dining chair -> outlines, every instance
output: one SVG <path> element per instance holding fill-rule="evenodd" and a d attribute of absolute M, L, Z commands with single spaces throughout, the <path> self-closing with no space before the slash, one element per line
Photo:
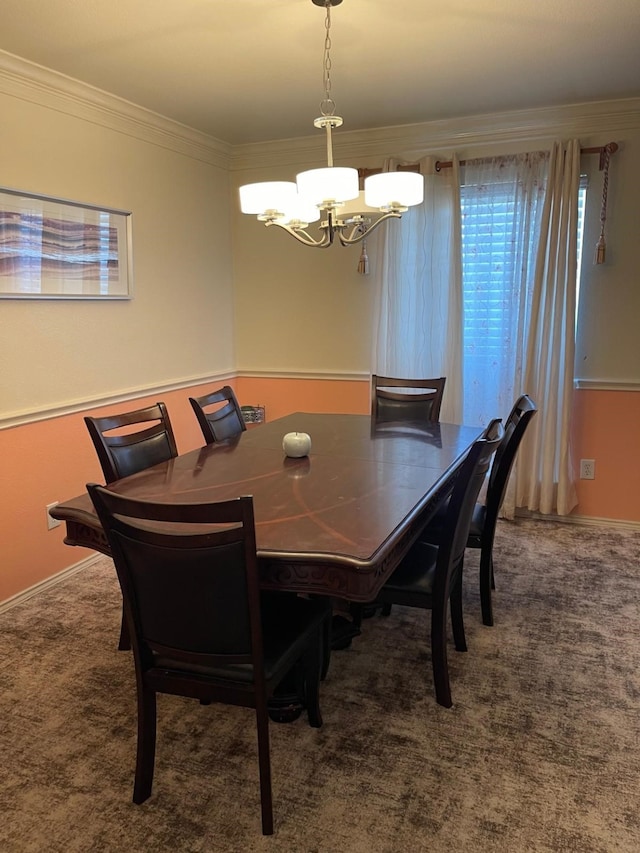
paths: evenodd
<path fill-rule="evenodd" d="M 493 547 L 497 520 L 503 503 L 507 487 L 518 449 L 531 420 L 537 411 L 537 406 L 528 395 L 521 395 L 515 403 L 505 423 L 504 438 L 496 452 L 489 477 L 485 502 L 477 502 L 473 513 L 466 548 L 481 549 L 479 577 L 482 619 L 484 624 L 490 626 L 494 625 L 492 601 L 492 591 L 495 587 L 493 556 Z"/>
<path fill-rule="evenodd" d="M 96 418 L 87 415 L 84 420 L 96 450 L 103 472 L 106 484 L 146 469 L 161 462 L 177 457 L 177 447 L 167 408 L 163 402 L 158 402 L 152 406 L 124 413 Z M 118 648 L 126 651 L 131 648 L 125 616 L 123 610 Z"/>
<path fill-rule="evenodd" d="M 220 389 L 205 395 L 196 398 L 190 397 L 189 400 L 198 420 L 206 443 L 210 444 L 236 436 L 247 428 L 239 405 L 233 389 L 229 386 L 225 386 Z"/>
<path fill-rule="evenodd" d="M 407 606 L 431 610 L 431 653 L 434 682 L 437 702 L 444 707 L 452 707 L 447 654 L 447 609 L 450 609 L 454 643 L 457 651 L 467 651 L 462 608 L 462 580 L 464 556 L 473 509 L 493 457 L 505 433 L 498 418 L 491 422 L 478 440 L 471 447 L 456 477 L 443 522 L 441 539 L 438 545 L 418 540 L 380 591 L 376 600 L 382 604 Z"/>
<path fill-rule="evenodd" d="M 320 728 L 319 686 L 323 627 L 328 617 L 328 603 L 322 598 L 309 599 L 288 593 L 260 593 L 252 496 L 214 503 L 159 503 L 127 498 L 95 484 L 86 485 L 108 539 L 121 588 L 133 647 L 137 689 L 138 737 L 133 802 L 141 805 L 152 793 L 156 742 L 156 695 L 162 693 L 194 698 L 204 705 L 214 702 L 253 708 L 256 721 L 263 835 L 273 833 L 273 817 L 267 700 L 286 675 L 295 670 L 311 726 Z"/>
<path fill-rule="evenodd" d="M 166 406 L 162 401 L 152 406 L 125 413 L 96 418 L 87 416 L 84 420 L 96 450 L 107 484 L 178 456 L 176 442 Z M 134 430 L 130 428 L 139 426 L 143 428 Z"/>
<path fill-rule="evenodd" d="M 537 411 L 537 406 L 526 393 L 517 399 L 505 423 L 503 439 L 495 454 L 489 476 L 484 500 L 477 501 L 473 512 L 466 548 L 481 549 L 479 575 L 479 583 L 482 619 L 484 625 L 490 626 L 494 624 L 492 592 L 495 588 L 493 554 L 493 547 L 497 522 L 504 499 L 508 483 L 519 447 L 530 422 Z M 446 510 L 443 506 L 428 524 L 423 533 L 423 538 L 432 543 L 437 544 L 443 534 L 443 524 Z"/>
<path fill-rule="evenodd" d="M 446 381 L 446 377 L 427 379 L 410 379 L 387 377 L 373 374 L 371 381 L 371 415 L 373 419 L 389 421 L 416 420 L 438 422 L 440 415 L 440 410 Z"/>
<path fill-rule="evenodd" d="M 381 424 L 392 422 L 399 423 L 411 421 L 438 422 L 447 377 L 420 379 L 411 379 L 388 377 L 373 374 L 371 380 L 371 413 L 372 431 L 380 432 Z M 360 619 L 372 617 L 380 607 L 377 602 L 364 607 L 358 606 L 351 608 L 354 630 L 358 632 Z M 388 616 L 391 611 L 390 605 L 384 605 L 381 609 L 382 615 Z"/>

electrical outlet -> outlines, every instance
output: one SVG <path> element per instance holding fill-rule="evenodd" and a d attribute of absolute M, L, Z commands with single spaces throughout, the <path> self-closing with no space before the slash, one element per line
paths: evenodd
<path fill-rule="evenodd" d="M 53 518 L 50 514 L 50 510 L 57 506 L 59 502 L 57 501 L 46 505 L 47 525 L 47 529 L 51 530 L 61 525 L 62 522 L 58 519 Z"/>
<path fill-rule="evenodd" d="M 581 459 L 580 462 L 580 479 L 595 479 L 595 460 L 591 459 Z"/>

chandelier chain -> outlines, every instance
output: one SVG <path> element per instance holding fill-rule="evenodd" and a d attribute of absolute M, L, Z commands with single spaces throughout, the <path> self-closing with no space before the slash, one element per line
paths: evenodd
<path fill-rule="evenodd" d="M 320 104 L 321 114 L 324 116 L 331 116 L 335 114 L 335 103 L 331 96 L 331 68 L 332 66 L 330 53 L 331 47 L 331 37 L 330 33 L 331 25 L 331 9 L 330 0 L 327 0 L 326 5 L 325 29 L 326 31 L 324 47 L 323 68 L 323 77 L 324 97 Z"/>

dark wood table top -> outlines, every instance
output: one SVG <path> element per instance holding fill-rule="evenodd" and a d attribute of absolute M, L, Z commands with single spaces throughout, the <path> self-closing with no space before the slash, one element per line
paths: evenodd
<path fill-rule="evenodd" d="M 243 432 L 237 440 L 203 447 L 109 485 L 112 490 L 134 497 L 172 501 L 218 501 L 241 495 L 253 495 L 262 583 L 265 587 L 324 594 L 361 602 L 371 600 L 417 537 L 451 485 L 454 474 L 481 429 L 442 423 L 422 425 L 416 423 L 375 425 L 369 416 L 297 413 Z M 109 554 L 108 545 L 87 493 L 58 505 L 51 514 L 67 523 L 67 544 L 86 546 Z M 282 436 L 291 431 L 308 432 L 313 442 L 309 457 L 287 459 L 282 450 Z"/>

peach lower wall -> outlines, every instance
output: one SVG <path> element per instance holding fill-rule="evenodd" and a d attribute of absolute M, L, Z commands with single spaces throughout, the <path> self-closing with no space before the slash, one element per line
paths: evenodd
<path fill-rule="evenodd" d="M 579 503 L 574 513 L 583 516 L 640 522 L 640 393 L 632 391 L 576 390 L 574 398 L 573 425 L 573 456 L 579 473 L 579 459 L 595 459 L 595 480 L 577 480 L 578 499 Z"/>
<path fill-rule="evenodd" d="M 57 501 L 61 502 L 83 492 L 87 482 L 105 482 L 97 457 L 83 420 L 84 414 L 101 415 L 140 408 L 161 399 L 167 404 L 180 454 L 202 445 L 202 436 L 187 397 L 205 393 L 213 386 L 207 385 L 165 393 L 0 430 L 0 458 L 2 462 L 0 509 L 0 602 L 5 600 L 78 562 L 91 553 L 87 550 L 63 545 L 65 525 L 49 530 L 46 525 L 46 505 Z"/>
<path fill-rule="evenodd" d="M 237 377 L 235 387 L 239 402 L 248 405 L 266 405 L 266 420 L 273 420 L 296 411 L 339 413 L 350 414 L 367 414 L 370 410 L 370 397 L 369 382 L 360 380 L 327 380 L 309 379 Z"/>
<path fill-rule="evenodd" d="M 87 481 L 102 481 L 101 469 L 83 421 L 84 411 L 0 431 L 0 457 L 2 461 L 0 517 L 0 602 L 17 594 L 75 564 L 91 553 L 86 550 L 63 545 L 64 526 L 47 531 L 45 505 L 81 494 Z M 640 394 L 632 392 L 576 391 L 574 419 L 574 457 L 596 459 L 596 480 L 578 482 L 579 505 L 575 515 L 640 522 Z M 352 380 L 283 379 L 238 377 L 234 384 L 241 404 L 264 404 L 268 421 L 296 411 L 363 413 L 369 412 L 369 382 Z M 216 387 L 209 384 L 141 398 L 135 401 L 89 410 L 97 415 L 141 407 L 162 398 L 167 403 L 180 453 L 202 446 L 202 436 L 187 399 Z"/>

